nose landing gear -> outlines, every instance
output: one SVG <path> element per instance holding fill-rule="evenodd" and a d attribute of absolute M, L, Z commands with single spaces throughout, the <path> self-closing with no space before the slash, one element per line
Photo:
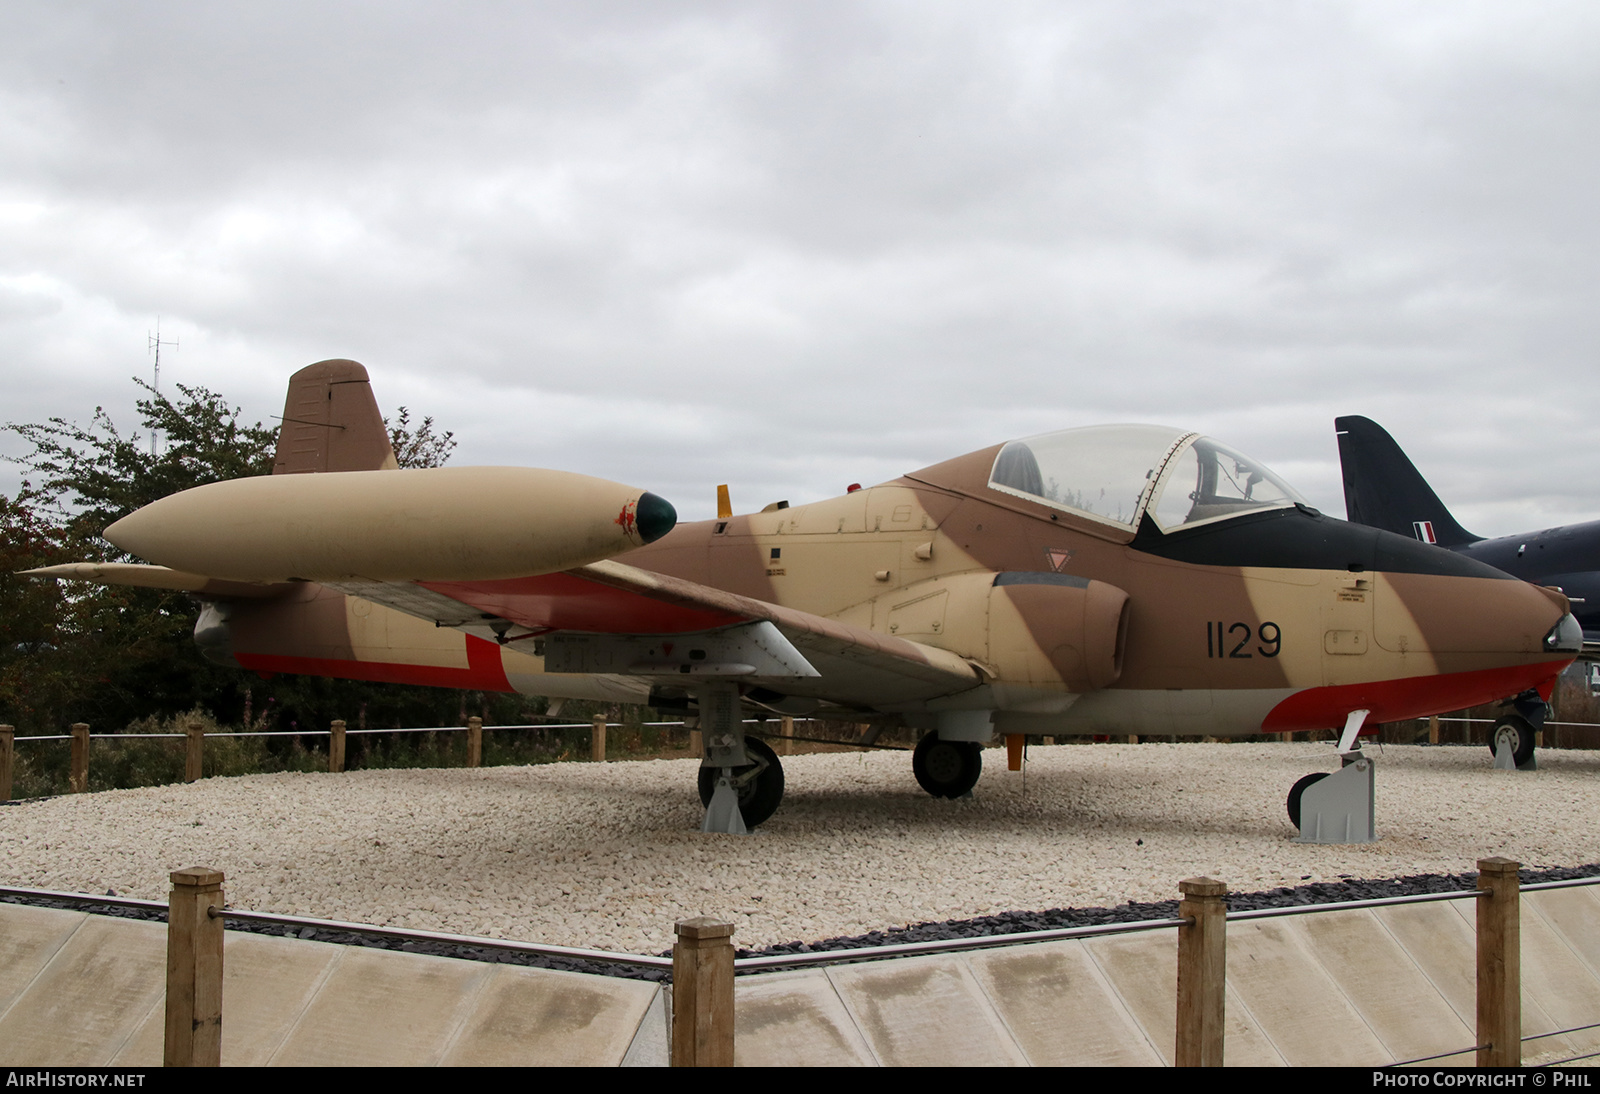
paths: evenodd
<path fill-rule="evenodd" d="M 1375 774 L 1373 761 L 1362 753 L 1357 745 L 1360 730 L 1369 712 L 1363 709 L 1350 712 L 1338 745 L 1342 768 L 1335 773 L 1315 772 L 1298 780 L 1290 791 L 1286 803 L 1290 820 L 1300 831 L 1297 843 L 1366 843 L 1375 841 Z"/>

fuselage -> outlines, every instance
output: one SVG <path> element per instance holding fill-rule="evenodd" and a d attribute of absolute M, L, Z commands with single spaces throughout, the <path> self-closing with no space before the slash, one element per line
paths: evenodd
<path fill-rule="evenodd" d="M 1002 656 L 970 622 L 987 608 L 992 574 L 1063 574 L 1105 583 L 1126 591 L 1128 610 L 1116 678 L 1087 693 L 1054 692 L 1037 671 L 1011 708 L 998 706 L 997 722 L 1024 731 L 1254 733 L 1338 726 L 1351 709 L 1369 709 L 1371 722 L 1405 718 L 1499 698 L 1511 689 L 1545 686 L 1572 655 L 1549 652 L 1544 639 L 1565 613 L 1559 600 L 1476 561 L 1294 505 L 1164 533 L 1150 520 L 1129 536 L 1045 504 L 989 490 L 994 448 L 830 501 L 680 527 L 659 542 L 623 557 L 624 562 L 949 649 L 982 663 Z M 1051 648 L 1028 651 L 1050 661 Z"/>
<path fill-rule="evenodd" d="M 1209 439 L 1152 427 L 1099 427 L 997 446 L 827 501 L 678 526 L 659 541 L 616 557 L 629 566 L 916 644 L 954 658 L 971 679 L 946 694 L 888 697 L 833 689 L 829 676 L 795 682 L 791 693 L 747 688 L 746 700 L 769 708 L 930 726 L 952 711 L 988 712 L 996 731 L 1009 733 L 1152 732 L 1233 735 L 1332 727 L 1360 708 L 1373 723 L 1444 711 L 1550 685 L 1575 652 L 1578 634 L 1563 599 L 1462 555 L 1317 513 L 1265 469 Z M 255 669 L 636 702 L 671 699 L 670 686 L 617 675 L 545 673 L 537 641 L 490 641 L 314 584 L 280 600 L 215 605 L 196 629 L 208 657 Z M 1072 480 L 1079 465 L 1089 465 L 1098 479 Z M 424 581 L 421 588 L 456 596 L 451 588 Z"/>

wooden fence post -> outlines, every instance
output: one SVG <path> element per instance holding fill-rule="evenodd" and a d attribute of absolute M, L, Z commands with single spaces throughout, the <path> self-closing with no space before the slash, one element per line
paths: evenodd
<path fill-rule="evenodd" d="M 1223 1066 L 1226 968 L 1226 883 L 1206 877 L 1181 880 L 1178 916 L 1193 919 L 1192 925 L 1178 928 L 1177 1028 L 1174 1065 L 1217 1067 Z"/>
<path fill-rule="evenodd" d="M 14 757 L 14 727 L 10 725 L 0 725 L 0 801 L 11 801 L 13 785 Z"/>
<path fill-rule="evenodd" d="M 1437 746 L 1440 742 L 1440 723 L 1438 715 L 1431 715 L 1428 721 L 1428 732 L 1429 744 Z"/>
<path fill-rule="evenodd" d="M 330 773 L 342 773 L 345 768 L 346 744 L 346 734 L 347 724 L 345 720 L 337 719 L 331 722 L 329 739 L 328 766 Z"/>
<path fill-rule="evenodd" d="M 595 714 L 592 720 L 591 749 L 591 759 L 595 762 L 604 762 L 606 758 L 606 731 L 607 727 L 606 716 L 602 714 Z"/>
<path fill-rule="evenodd" d="M 88 725 L 84 723 L 76 723 L 71 726 L 71 745 L 69 783 L 70 793 L 87 793 L 90 738 Z"/>
<path fill-rule="evenodd" d="M 482 718 L 478 716 L 470 716 L 467 722 L 467 767 L 476 768 L 482 766 Z"/>
<path fill-rule="evenodd" d="M 1475 1057 L 1478 1067 L 1521 1067 L 1520 898 L 1519 863 L 1499 856 L 1478 861 L 1478 891 L 1488 894 L 1477 898 L 1477 1042 L 1482 1046 Z"/>
<path fill-rule="evenodd" d="M 794 718 L 790 716 L 781 716 L 780 721 L 780 754 L 786 756 L 793 754 L 794 740 Z"/>
<path fill-rule="evenodd" d="M 189 867 L 170 874 L 173 887 L 169 900 L 164 1067 L 220 1066 L 224 918 L 210 915 L 210 908 L 223 909 L 222 872 L 204 867 Z"/>
<path fill-rule="evenodd" d="M 197 781 L 203 777 L 203 761 L 204 733 L 203 726 L 197 721 L 191 720 L 185 724 L 186 738 L 186 748 L 184 781 L 190 783 Z"/>
<path fill-rule="evenodd" d="M 731 1067 L 734 1063 L 734 953 L 731 924 L 706 916 L 675 923 L 676 940 L 673 949 L 672 994 L 671 1067 Z"/>

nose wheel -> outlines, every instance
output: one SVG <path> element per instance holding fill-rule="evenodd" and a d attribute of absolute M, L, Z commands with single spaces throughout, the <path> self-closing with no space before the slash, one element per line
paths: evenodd
<path fill-rule="evenodd" d="M 1286 802 L 1290 820 L 1301 831 L 1296 843 L 1369 843 L 1375 841 L 1375 774 L 1373 761 L 1362 753 L 1357 745 L 1360 732 L 1370 711 L 1365 708 L 1349 712 L 1337 748 L 1341 763 L 1340 769 L 1334 773 L 1316 772 L 1301 778 L 1292 787 Z"/>
<path fill-rule="evenodd" d="M 1295 842 L 1333 844 L 1371 843 L 1375 841 L 1375 773 L 1372 759 L 1356 751 L 1341 756 L 1341 768 L 1334 773 L 1318 772 L 1306 776 L 1295 783 L 1288 796 L 1287 805 L 1290 820 L 1301 832 Z"/>
<path fill-rule="evenodd" d="M 1316 772 L 1304 776 L 1294 784 L 1287 796 L 1287 811 L 1289 819 L 1296 829 L 1301 828 L 1301 805 L 1304 792 L 1311 786 L 1330 776 L 1328 772 Z"/>

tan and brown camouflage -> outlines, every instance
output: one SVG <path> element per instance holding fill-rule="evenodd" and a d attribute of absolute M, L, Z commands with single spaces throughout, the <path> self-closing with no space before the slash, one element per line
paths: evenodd
<path fill-rule="evenodd" d="M 998 734 L 1140 733 L 1241 735 L 1336 727 L 1360 709 L 1371 723 L 1415 717 L 1550 687 L 1580 641 L 1565 598 L 1444 550 L 1316 513 L 1267 469 L 1205 437 L 1156 427 L 1098 427 L 1001 444 L 822 502 L 674 526 L 670 507 L 635 487 L 527 468 L 397 470 L 361 365 L 323 361 L 292 379 L 276 470 L 293 473 L 202 487 L 158 502 L 114 524 L 107 538 L 159 566 L 52 567 L 37 574 L 188 589 L 206 603 L 195 636 L 207 657 L 239 668 L 694 708 L 711 684 L 734 687 L 746 709 L 911 725 L 970 742 Z"/>

